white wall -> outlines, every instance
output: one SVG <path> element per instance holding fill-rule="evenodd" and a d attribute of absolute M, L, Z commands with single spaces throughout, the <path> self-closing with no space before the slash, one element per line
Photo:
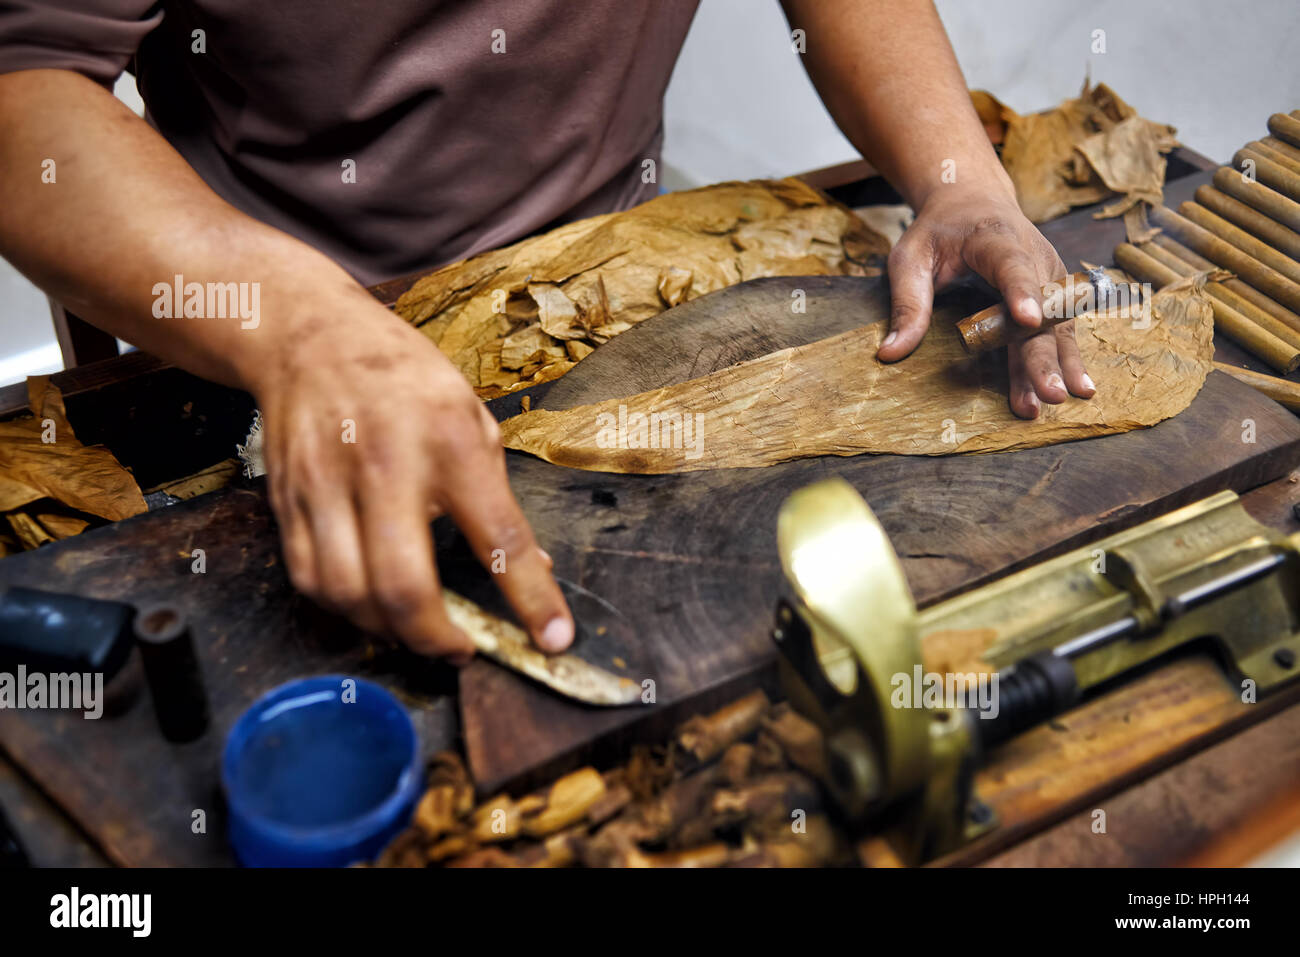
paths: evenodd
<path fill-rule="evenodd" d="M 1300 107 L 1300 72 L 1293 44 L 1300 30 L 1300 4 L 1293 0 L 1260 0 L 1254 3 L 1201 0 L 937 0 L 939 9 L 970 87 L 987 89 L 1021 113 L 1049 107 L 1077 93 L 1087 69 L 1095 82 L 1105 81 L 1147 117 L 1177 126 L 1182 142 L 1222 162 L 1244 143 L 1264 135 L 1267 115 Z M 794 172 L 855 158 L 855 151 L 834 127 L 789 45 L 788 28 L 777 0 L 703 0 L 667 95 L 665 163 L 671 187 Z M 1105 29 L 1107 53 L 1091 54 L 1092 33 Z"/>
<path fill-rule="evenodd" d="M 1047 107 L 1075 94 L 1088 67 L 1095 81 L 1106 81 L 1148 117 L 1176 125 L 1184 142 L 1217 159 L 1226 161 L 1241 144 L 1264 135 L 1267 115 L 1300 107 L 1300 70 L 1289 46 L 1300 32 L 1300 4 L 1293 0 L 1260 0 L 1254 3 L 1207 0 L 939 0 L 938 4 L 970 86 L 987 88 L 1022 113 Z M 784 175 L 855 158 L 853 149 L 834 127 L 789 46 L 788 29 L 777 0 L 703 0 L 667 95 L 664 184 L 671 188 L 729 179 Z M 43 297 L 0 259 L 0 384 L 48 366 L 54 339 Z M 1107 30 L 1107 54 L 1089 53 L 1093 29 Z M 132 84 L 119 83 L 119 95 L 139 107 Z"/>

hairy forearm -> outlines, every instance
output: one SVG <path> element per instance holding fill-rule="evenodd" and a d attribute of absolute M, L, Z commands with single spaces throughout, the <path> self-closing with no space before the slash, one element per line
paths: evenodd
<path fill-rule="evenodd" d="M 806 31 L 805 65 L 831 115 L 852 144 L 884 174 L 914 208 L 919 208 L 944 179 L 945 168 L 950 168 L 957 181 L 979 183 L 983 188 L 1011 188 L 971 103 L 966 85 L 932 0 L 782 0 L 791 26 Z"/>
<path fill-rule="evenodd" d="M 254 391 L 278 367 L 307 322 L 332 321 L 318 312 L 309 318 L 297 305 L 305 298 L 334 297 L 340 313 L 370 297 L 340 267 L 309 246 L 236 210 L 217 196 L 160 135 L 99 86 L 77 74 L 59 70 L 34 70 L 0 76 L 0 252 L 42 289 L 79 316 L 113 334 L 207 378 Z M 257 324 L 237 318 L 156 318 L 156 284 L 172 284 L 179 274 L 185 283 L 256 283 L 260 309 Z"/>

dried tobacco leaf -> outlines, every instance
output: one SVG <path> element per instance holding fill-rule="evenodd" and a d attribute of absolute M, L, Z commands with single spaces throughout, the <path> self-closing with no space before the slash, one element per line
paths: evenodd
<path fill-rule="evenodd" d="M 421 328 L 467 377 L 480 396 L 489 398 L 562 376 L 595 347 L 645 319 L 700 295 L 752 278 L 795 275 L 874 275 L 890 244 L 842 206 L 796 179 L 765 182 L 729 183 L 664 195 L 632 209 L 571 223 L 540 236 L 445 267 L 418 281 L 397 303 L 396 313 Z"/>
<path fill-rule="evenodd" d="M 1018 420 L 1007 407 L 1005 357 L 998 353 L 972 358 L 962 348 L 952 310 L 937 310 L 929 334 L 914 354 L 900 363 L 883 364 L 874 357 L 886 329 L 885 316 L 873 317 L 864 327 L 802 346 L 782 350 L 695 379 L 639 394 L 559 411 L 532 410 L 502 423 L 504 445 L 567 467 L 609 472 L 656 473 L 763 466 L 808 456 L 880 453 L 939 455 L 1023 449 L 1151 426 L 1182 411 L 1196 395 L 1211 367 L 1213 322 L 1210 300 L 1194 284 L 1180 283 L 1155 295 L 1148 318 L 1140 315 L 1141 307 L 1076 318 L 1076 342 L 1098 391 L 1090 400 L 1071 398 L 1061 405 L 1045 405 L 1037 420 Z"/>
<path fill-rule="evenodd" d="M 161 492 L 178 499 L 187 500 L 226 487 L 241 473 L 242 464 L 238 458 L 230 458 L 218 462 L 190 475 L 148 489 L 146 493 Z"/>
<path fill-rule="evenodd" d="M 1174 128 L 1144 119 L 1103 83 L 1093 88 L 1086 80 L 1081 95 L 1046 113 L 1019 115 L 980 90 L 971 95 L 992 139 L 999 123 L 1003 126 L 1001 159 L 1016 188 L 1018 201 L 1027 218 L 1040 223 L 1066 213 L 1073 207 L 1095 203 L 1119 193 L 1123 198 L 1101 210 L 1099 217 L 1120 215 L 1140 200 L 1160 202 L 1165 172 L 1164 155 L 1177 145 Z"/>
<path fill-rule="evenodd" d="M 82 446 L 67 419 L 61 394 L 45 375 L 27 379 L 29 404 L 34 416 L 0 423 L 0 512 L 10 512 L 42 499 L 50 499 L 81 512 L 115 522 L 147 510 L 142 494 L 132 475 L 103 446 Z M 53 538 L 72 531 L 74 525 L 54 520 L 58 529 L 45 528 L 44 534 Z M 19 520 L 33 535 L 35 530 Z"/>

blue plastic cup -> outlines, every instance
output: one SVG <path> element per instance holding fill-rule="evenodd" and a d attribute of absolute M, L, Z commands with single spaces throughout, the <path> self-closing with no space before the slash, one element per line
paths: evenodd
<path fill-rule="evenodd" d="M 240 717 L 227 736 L 220 773 L 229 811 L 229 839 L 241 864 L 258 867 L 337 867 L 372 858 L 408 823 L 422 786 L 418 738 L 408 713 L 391 693 L 371 682 L 338 674 L 288 682 L 263 696 Z"/>

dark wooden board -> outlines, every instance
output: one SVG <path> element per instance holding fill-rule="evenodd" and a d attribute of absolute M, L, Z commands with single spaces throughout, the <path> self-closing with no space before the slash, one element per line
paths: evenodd
<path fill-rule="evenodd" d="M 135 603 L 165 600 L 177 604 L 191 620 L 213 716 L 208 732 L 188 745 L 168 744 L 158 731 L 146 688 L 123 714 L 86 721 L 78 711 L 0 711 L 0 747 L 93 838 L 110 862 L 153 866 L 231 863 L 218 784 L 219 756 L 226 732 L 251 701 L 280 683 L 307 675 L 339 673 L 371 678 L 388 686 L 406 702 L 427 752 L 455 745 L 454 671 L 447 666 L 361 639 L 351 627 L 295 596 L 288 584 L 262 480 L 168 507 L 0 562 L 0 589 L 15 584 Z M 206 552 L 206 573 L 194 574 L 189 554 L 198 547 Z M 206 811 L 207 832 L 191 832 L 191 815 L 196 808 Z M 120 680 L 131 681 L 130 664 Z"/>
<path fill-rule="evenodd" d="M 639 707 L 598 714 L 538 692 L 485 663 L 474 663 L 461 674 L 461 711 L 468 756 L 477 781 L 487 790 L 524 783 L 591 755 L 594 739 L 607 734 L 620 747 L 632 725 L 654 732 L 675 713 L 698 708 L 695 697 L 757 680 L 773 656 L 767 629 L 782 582 L 775 550 L 776 512 L 793 490 L 829 475 L 841 475 L 864 494 L 889 533 L 919 601 L 933 601 L 1223 488 L 1248 489 L 1290 470 L 1300 448 L 1300 425 L 1293 415 L 1222 373 L 1213 373 L 1186 412 L 1149 430 L 1011 453 L 933 458 L 896 456 L 807 459 L 772 467 L 651 476 L 574 472 L 514 452 L 508 456 L 512 485 L 543 546 L 555 557 L 557 573 L 609 599 L 632 621 L 655 660 L 654 681 L 661 720 L 645 723 Z M 887 295 L 881 280 L 836 278 L 767 279 L 711 294 L 651 319 L 603 347 L 548 391 L 540 406 L 559 408 L 633 393 L 695 376 L 777 348 L 812 340 L 887 315 Z M 807 292 L 808 314 L 794 315 L 788 305 L 795 287 Z M 1245 418 L 1256 421 L 1256 444 L 1241 441 Z"/>

